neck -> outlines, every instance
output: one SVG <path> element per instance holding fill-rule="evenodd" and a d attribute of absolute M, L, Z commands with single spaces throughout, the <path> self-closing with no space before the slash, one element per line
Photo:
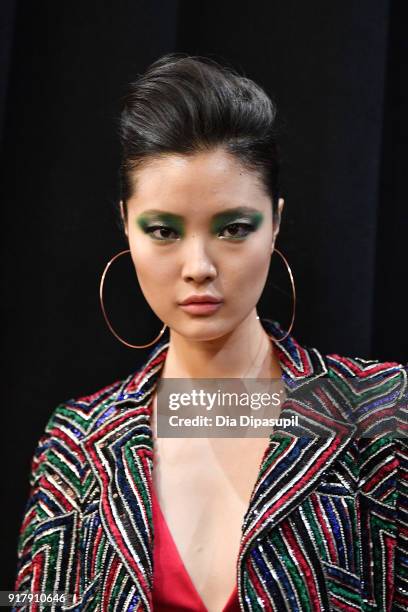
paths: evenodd
<path fill-rule="evenodd" d="M 219 338 L 208 340 L 193 340 L 179 334 L 171 329 L 169 346 L 161 376 L 163 378 L 281 378 L 282 371 L 274 349 L 274 345 L 258 319 L 254 309 L 247 318 L 229 333 Z"/>

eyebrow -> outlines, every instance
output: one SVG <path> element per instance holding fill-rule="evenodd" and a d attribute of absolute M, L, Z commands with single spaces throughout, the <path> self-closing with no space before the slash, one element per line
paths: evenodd
<path fill-rule="evenodd" d="M 258 209 L 248 206 L 239 206 L 222 210 L 218 213 L 212 216 L 212 220 L 225 215 L 243 215 L 247 214 L 260 213 Z M 167 211 L 156 209 L 148 209 L 150 210 L 143 211 L 140 215 L 159 216 L 168 216 L 176 219 L 181 221 L 184 220 L 184 216 Z"/>

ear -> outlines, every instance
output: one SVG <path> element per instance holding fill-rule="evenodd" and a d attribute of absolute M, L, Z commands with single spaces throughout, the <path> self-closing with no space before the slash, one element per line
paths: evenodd
<path fill-rule="evenodd" d="M 122 221 L 126 236 L 128 237 L 127 223 L 125 218 L 124 205 L 122 200 L 121 199 L 119 203 L 120 207 L 120 212 Z"/>
<path fill-rule="evenodd" d="M 280 228 L 281 218 L 282 212 L 284 205 L 284 200 L 283 198 L 279 198 L 278 203 L 278 207 L 276 215 L 275 215 L 273 231 L 273 238 L 271 252 L 272 253 L 274 248 L 275 242 L 279 232 Z"/>

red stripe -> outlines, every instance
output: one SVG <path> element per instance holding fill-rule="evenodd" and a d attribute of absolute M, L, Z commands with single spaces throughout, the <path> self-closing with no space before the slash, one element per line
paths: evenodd
<path fill-rule="evenodd" d="M 392 471 L 397 469 L 399 464 L 398 459 L 395 458 L 394 460 L 389 462 L 385 465 L 372 476 L 368 481 L 363 484 L 362 490 L 365 492 L 370 492 L 380 481 L 385 479 Z"/>
<path fill-rule="evenodd" d="M 384 537 L 386 548 L 386 557 L 385 568 L 394 568 L 395 549 L 396 545 L 396 539 L 385 534 L 384 533 Z M 394 591 L 394 571 L 385 571 L 386 589 L 386 606 L 387 612 L 391 612 L 392 608 L 392 603 Z"/>
<path fill-rule="evenodd" d="M 27 514 L 22 524 L 20 532 L 23 533 L 30 522 L 35 518 L 36 512 L 36 508 L 34 505 L 29 512 Z"/>
<path fill-rule="evenodd" d="M 267 593 L 265 596 L 265 591 L 262 586 L 255 571 L 252 566 L 254 561 L 250 558 L 248 565 L 247 564 L 248 573 L 251 578 L 251 582 L 252 582 L 251 586 L 256 590 L 257 596 L 261 598 L 263 602 L 262 606 L 262 610 L 268 612 L 274 612 L 270 604 L 268 598 L 269 600 Z"/>
<path fill-rule="evenodd" d="M 75 585 L 75 591 L 73 595 L 74 595 L 74 604 L 75 602 L 75 598 L 80 596 L 80 577 L 81 579 L 80 570 L 80 565 L 78 562 L 77 576 L 76 574 Z"/>
<path fill-rule="evenodd" d="M 165 359 L 168 351 L 168 349 L 165 349 L 151 362 L 143 369 L 136 373 L 135 377 L 130 380 L 124 391 L 128 393 L 136 391 L 138 389 L 140 382 L 149 372 L 151 370 Z"/>
<path fill-rule="evenodd" d="M 361 378 L 366 378 L 371 376 L 375 373 L 386 371 L 390 368 L 396 368 L 400 369 L 398 362 L 382 362 L 372 366 L 365 370 L 361 368 L 363 367 L 357 364 L 353 361 L 346 357 L 343 357 L 337 354 L 330 354 L 325 357 L 329 359 L 331 358 L 340 362 L 348 367 L 352 371 L 357 374 Z"/>
<path fill-rule="evenodd" d="M 108 523 L 109 529 L 117 542 L 121 551 L 128 563 L 135 573 L 141 585 L 142 590 L 147 593 L 150 590 L 144 575 L 143 571 L 141 571 L 132 555 L 129 551 L 121 533 L 117 526 L 111 509 L 108 489 L 109 483 L 108 476 L 104 468 L 101 463 L 97 454 L 92 446 L 92 437 L 86 442 L 86 446 L 94 464 L 97 469 L 102 483 L 102 493 L 101 498 L 103 511 Z M 117 421 L 121 422 L 130 418 L 128 414 L 109 424 L 109 429 L 117 425 Z"/>
<path fill-rule="evenodd" d="M 360 608 L 360 607 L 349 605 L 344 602 L 340 600 L 336 597 L 332 595 L 330 598 L 331 603 L 335 605 L 337 609 L 342 610 L 345 612 L 355 612 L 361 609 Z"/>
<path fill-rule="evenodd" d="M 149 413 L 148 409 L 142 406 L 132 410 L 126 410 L 126 412 L 118 415 L 104 424 L 101 428 L 96 430 L 86 441 L 86 447 L 90 449 L 92 445 L 96 444 L 99 440 L 107 435 L 111 431 L 116 428 L 120 426 L 123 422 L 128 421 L 134 416 L 139 416 L 142 414 L 148 415 Z"/>
<path fill-rule="evenodd" d="M 105 588 L 104 593 L 104 599 L 107 605 L 106 609 L 109 609 L 109 603 L 111 600 L 112 587 L 113 588 L 115 584 L 115 577 L 119 562 L 117 557 L 114 557 L 110 568 L 108 574 L 104 583 Z"/>
<path fill-rule="evenodd" d="M 259 525 L 263 524 L 270 515 L 277 512 L 287 501 L 292 498 L 297 491 L 306 487 L 308 481 L 312 479 L 315 473 L 319 471 L 321 465 L 326 463 L 328 457 L 334 454 L 341 441 L 342 440 L 334 438 L 337 442 L 334 447 L 334 449 L 332 444 L 313 465 L 307 470 L 307 474 L 288 490 L 289 491 L 276 502 L 272 506 L 267 512 L 261 514 L 257 522 L 250 532 L 246 536 L 243 542 L 243 546 L 251 537 L 253 533 L 257 531 Z"/>
<path fill-rule="evenodd" d="M 44 575 L 44 568 L 45 556 L 43 552 L 38 552 L 35 556 L 33 563 L 33 571 L 32 588 L 32 592 L 37 592 L 37 593 L 42 591 L 41 584 L 41 576 Z M 39 610 L 39 602 L 33 601 L 33 612 Z"/>
<path fill-rule="evenodd" d="M 279 360 L 294 374 L 298 377 L 308 376 L 314 372 L 313 368 L 308 358 L 308 353 L 298 344 L 294 341 L 294 348 L 297 354 L 295 357 L 291 354 L 289 358 L 286 354 L 275 342 L 274 346 L 274 350 L 277 352 Z M 300 361 L 302 367 L 299 367 L 294 361 Z"/>
<path fill-rule="evenodd" d="M 281 527 L 284 534 L 295 555 L 297 562 L 300 566 L 306 579 L 306 584 L 310 594 L 310 599 L 315 602 L 319 601 L 319 595 L 317 585 L 309 564 L 297 542 L 292 528 L 288 521 L 283 521 Z"/>
<path fill-rule="evenodd" d="M 72 503 L 70 503 L 68 499 L 53 485 L 48 481 L 44 479 L 44 483 L 41 483 L 43 491 L 49 493 L 51 497 L 53 497 L 57 499 L 59 503 L 63 506 L 65 510 L 70 511 L 75 509 Z"/>
<path fill-rule="evenodd" d="M 361 419 L 358 426 L 359 428 L 360 436 L 364 433 L 364 429 L 371 425 L 376 423 L 382 418 L 391 417 L 395 417 L 396 411 L 396 405 L 390 406 L 392 407 L 382 409 L 381 411 L 370 414 L 366 417 Z"/>
<path fill-rule="evenodd" d="M 83 463 L 85 459 L 84 455 L 80 446 L 71 439 L 65 432 L 61 430 L 60 426 L 57 425 L 49 431 L 50 435 L 54 437 L 57 441 L 59 439 L 63 440 L 66 445 L 79 460 Z"/>

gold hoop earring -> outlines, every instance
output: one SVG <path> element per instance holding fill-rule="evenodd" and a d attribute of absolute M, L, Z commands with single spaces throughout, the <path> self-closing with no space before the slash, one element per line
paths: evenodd
<path fill-rule="evenodd" d="M 105 267 L 101 277 L 99 293 L 101 307 L 106 322 L 110 330 L 115 337 L 121 342 L 125 345 L 130 348 L 134 348 L 141 349 L 146 348 L 150 346 L 160 339 L 165 330 L 168 325 L 164 325 L 156 338 L 151 342 L 147 344 L 141 345 L 134 345 L 129 343 L 124 340 L 116 333 L 111 324 L 105 310 L 103 298 L 103 292 L 105 277 L 108 270 L 112 263 L 123 254 L 130 253 L 130 249 L 119 252 L 110 259 Z"/>
<path fill-rule="evenodd" d="M 293 309 L 291 321 L 289 328 L 285 335 L 280 338 L 276 338 L 272 336 L 270 336 L 272 340 L 278 342 L 282 342 L 290 333 L 293 327 L 295 317 L 296 307 L 296 293 L 294 280 L 293 276 L 292 271 L 286 259 L 282 253 L 275 247 L 273 252 L 276 251 L 280 256 L 284 262 L 288 271 L 291 283 L 292 288 L 293 302 Z M 264 320 L 269 322 L 273 324 L 273 322 L 268 319 L 260 318 L 258 315 L 257 317 L 260 321 Z"/>

